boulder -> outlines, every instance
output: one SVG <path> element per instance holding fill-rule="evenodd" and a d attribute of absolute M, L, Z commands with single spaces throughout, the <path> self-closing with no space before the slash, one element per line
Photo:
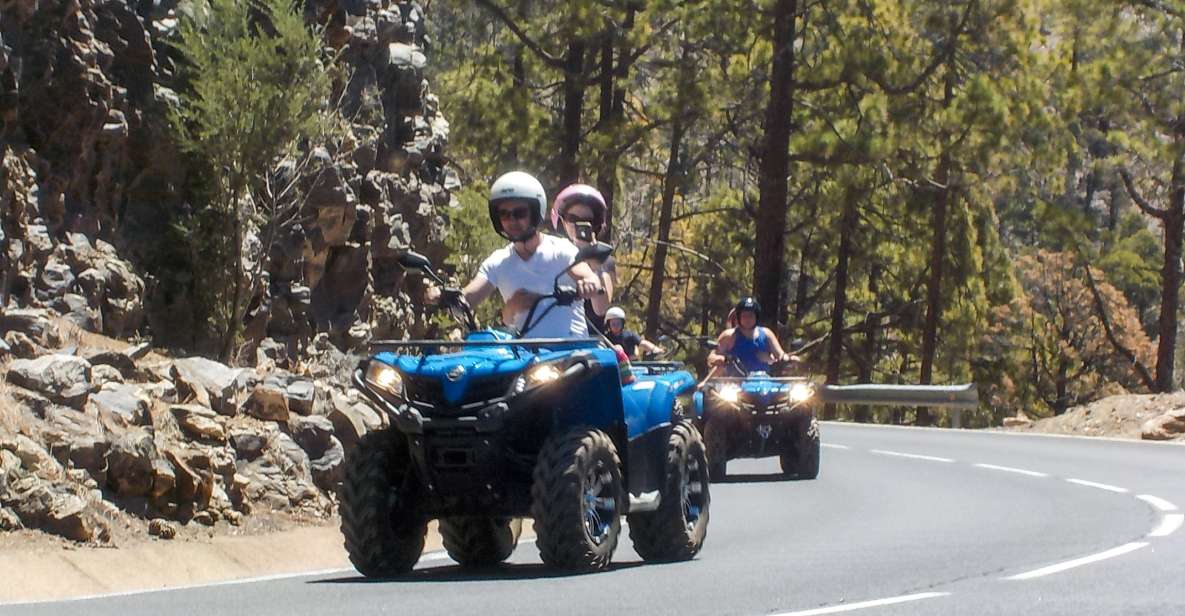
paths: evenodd
<path fill-rule="evenodd" d="M 310 458 L 315 459 L 321 457 L 330 446 L 333 439 L 334 425 L 328 418 L 321 416 L 312 416 L 306 417 L 296 416 L 290 420 L 289 425 L 293 439 L 303 448 Z"/>
<path fill-rule="evenodd" d="M 53 354 L 33 359 L 14 360 L 9 367 L 8 379 L 15 384 L 40 393 L 52 400 L 77 408 L 82 408 L 91 390 L 91 366 L 85 359 L 71 355 Z"/>
<path fill-rule="evenodd" d="M 171 405 L 171 411 L 184 432 L 192 437 L 220 442 L 226 442 L 226 429 L 219 419 L 218 415 L 213 410 L 200 405 L 186 404 L 184 405 Z"/>
<path fill-rule="evenodd" d="M 270 384 L 263 384 L 256 387 L 244 404 L 244 410 L 252 416 L 261 419 L 273 421 L 287 421 L 289 416 L 289 410 L 286 390 Z"/>
<path fill-rule="evenodd" d="M 109 382 L 101 389 L 91 396 L 91 402 L 97 409 L 100 417 L 106 420 L 113 420 L 119 425 L 136 425 L 140 426 L 151 425 L 150 405 L 151 401 L 147 393 L 137 385 Z M 108 365 L 101 368 L 111 369 Z"/>
<path fill-rule="evenodd" d="M 137 370 L 134 359 L 125 352 L 114 351 L 110 350 L 103 350 L 86 354 L 85 357 L 92 366 L 97 366 L 101 365 L 108 366 L 117 370 L 124 379 L 134 379 L 137 375 Z"/>
<path fill-rule="evenodd" d="M 92 365 L 92 381 L 93 385 L 101 390 L 106 385 L 110 383 L 115 384 L 124 384 L 124 377 L 116 368 L 106 365 Z"/>
<path fill-rule="evenodd" d="M 1185 434 L 1185 420 L 1175 418 L 1172 414 L 1166 413 L 1150 419 L 1144 423 L 1141 429 L 1141 438 L 1147 440 L 1171 440 Z"/>
<path fill-rule="evenodd" d="M 146 496 L 152 494 L 155 484 L 154 464 L 158 456 L 153 436 L 144 430 L 138 428 L 127 432 L 115 440 L 106 454 L 108 485 L 120 496 Z"/>
<path fill-rule="evenodd" d="M 318 458 L 311 460 L 310 468 L 315 484 L 322 489 L 332 493 L 336 491 L 343 478 L 345 450 L 342 444 L 337 438 L 330 436 L 328 446 Z"/>
<path fill-rule="evenodd" d="M 267 444 L 266 437 L 255 432 L 251 431 L 240 430 L 231 433 L 229 438 L 238 458 L 249 461 L 256 459 L 262 454 Z"/>
<path fill-rule="evenodd" d="M 172 369 L 172 379 L 181 391 L 182 395 L 189 394 L 196 396 L 198 403 L 202 404 L 208 400 L 208 406 L 221 414 L 233 416 L 237 410 L 235 405 L 236 385 L 240 372 L 216 361 L 200 357 L 191 357 L 174 361 Z"/>
<path fill-rule="evenodd" d="M 24 334 L 38 344 L 44 346 L 52 346 L 60 342 L 60 336 L 53 324 L 49 312 L 43 309 L 11 309 L 0 311 L 0 333 L 18 332 Z"/>

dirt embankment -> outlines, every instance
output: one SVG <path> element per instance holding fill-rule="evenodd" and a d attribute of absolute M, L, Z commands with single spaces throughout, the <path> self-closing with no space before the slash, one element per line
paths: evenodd
<path fill-rule="evenodd" d="M 1164 441 L 1169 440 L 1185 441 L 1185 391 L 1166 394 L 1131 394 L 1112 396 L 1084 405 L 1071 408 L 1061 415 L 1035 420 L 1021 419 L 1008 421 L 1005 426 L 1007 430 L 1083 436 L 1123 438 Z"/>

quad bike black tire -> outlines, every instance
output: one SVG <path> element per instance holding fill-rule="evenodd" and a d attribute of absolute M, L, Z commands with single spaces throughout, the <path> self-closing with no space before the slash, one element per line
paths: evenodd
<path fill-rule="evenodd" d="M 603 569 L 609 565 L 617 544 L 621 526 L 621 511 L 626 495 L 622 478 L 621 463 L 614 443 L 605 432 L 587 427 L 579 427 L 548 438 L 538 457 L 533 476 L 531 515 L 533 519 L 537 546 L 544 564 L 562 569 L 589 571 Z"/>
<path fill-rule="evenodd" d="M 703 440 L 697 429 L 687 421 L 673 427 L 668 443 L 664 485 L 659 507 L 656 511 L 633 513 L 628 516 L 630 537 L 637 553 L 646 561 L 671 562 L 691 559 L 700 551 L 706 536 L 709 514 L 710 499 L 707 455 Z"/>
<path fill-rule="evenodd" d="M 365 435 L 346 459 L 345 475 L 340 490 L 340 506 L 341 528 L 350 561 L 360 573 L 367 577 L 389 577 L 409 572 L 419 559 L 424 548 L 427 520 L 408 511 L 403 500 L 405 496 L 401 491 L 412 468 L 406 441 L 402 435 L 383 430 Z"/>
<path fill-rule="evenodd" d="M 727 473 L 727 447 L 725 431 L 726 427 L 710 421 L 705 423 L 704 428 L 703 440 L 705 443 L 710 480 L 714 482 L 719 482 L 725 480 Z"/>
<path fill-rule="evenodd" d="M 444 547 L 450 557 L 464 567 L 476 568 L 493 566 L 507 559 L 515 549 L 522 524 L 509 518 L 469 517 L 450 517 L 439 520 L 439 528 Z"/>
<path fill-rule="evenodd" d="M 798 437 L 791 451 L 780 455 L 780 463 L 783 474 L 794 477 L 800 480 L 812 480 L 818 477 L 820 466 L 820 431 L 817 419 L 813 417 L 809 420 L 807 427 Z"/>

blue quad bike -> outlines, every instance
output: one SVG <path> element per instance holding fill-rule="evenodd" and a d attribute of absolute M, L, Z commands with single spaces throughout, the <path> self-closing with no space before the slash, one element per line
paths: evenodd
<path fill-rule="evenodd" d="M 775 377 L 770 374 L 780 374 L 793 367 L 790 363 L 774 363 L 768 372 L 748 372 L 732 357 L 727 364 L 729 376 L 707 378 L 701 390 L 694 395 L 695 412 L 702 417 L 704 433 L 710 463 L 709 472 L 713 482 L 725 479 L 728 460 L 740 458 L 778 457 L 783 475 L 789 478 L 812 480 L 817 478 L 820 470 L 820 433 L 817 412 L 819 397 L 811 380 L 804 377 Z"/>
<path fill-rule="evenodd" d="M 388 577 L 409 571 L 420 558 L 429 521 L 436 518 L 447 554 L 465 568 L 491 566 L 506 560 L 517 546 L 518 518 L 533 517 L 537 546 L 546 565 L 571 570 L 598 570 L 609 566 L 625 515 L 635 550 L 645 561 L 675 561 L 693 558 L 703 546 L 709 519 L 710 494 L 707 455 L 689 399 L 697 381 L 685 370 L 643 370 L 626 383 L 615 351 L 598 339 L 533 339 L 526 336 L 554 305 L 569 305 L 579 297 L 557 276 L 553 294 L 538 300 L 528 314 L 521 338 L 496 329 L 479 329 L 459 289 L 445 289 L 441 303 L 470 330 L 464 341 L 430 340 L 375 343 L 376 354 L 361 362 L 353 376 L 355 386 L 390 420 L 390 427 L 367 434 L 348 457 L 340 498 L 341 526 L 349 559 L 367 577 Z M 444 285 L 426 258 L 410 252 L 399 259 L 404 269 L 417 270 Z M 605 260 L 612 248 L 603 244 L 583 248 L 576 261 Z M 550 305 L 534 318 L 544 299 Z"/>

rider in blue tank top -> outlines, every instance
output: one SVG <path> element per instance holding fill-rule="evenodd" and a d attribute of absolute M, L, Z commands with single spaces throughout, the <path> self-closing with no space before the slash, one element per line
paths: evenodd
<path fill-rule="evenodd" d="M 746 297 L 739 302 L 734 309 L 735 324 L 719 336 L 716 350 L 709 354 L 708 361 L 710 366 L 716 367 L 726 362 L 728 356 L 733 356 L 746 372 L 768 371 L 769 365 L 777 361 L 791 358 L 783 350 L 775 334 L 767 328 L 759 326 L 760 306 L 754 298 Z"/>

